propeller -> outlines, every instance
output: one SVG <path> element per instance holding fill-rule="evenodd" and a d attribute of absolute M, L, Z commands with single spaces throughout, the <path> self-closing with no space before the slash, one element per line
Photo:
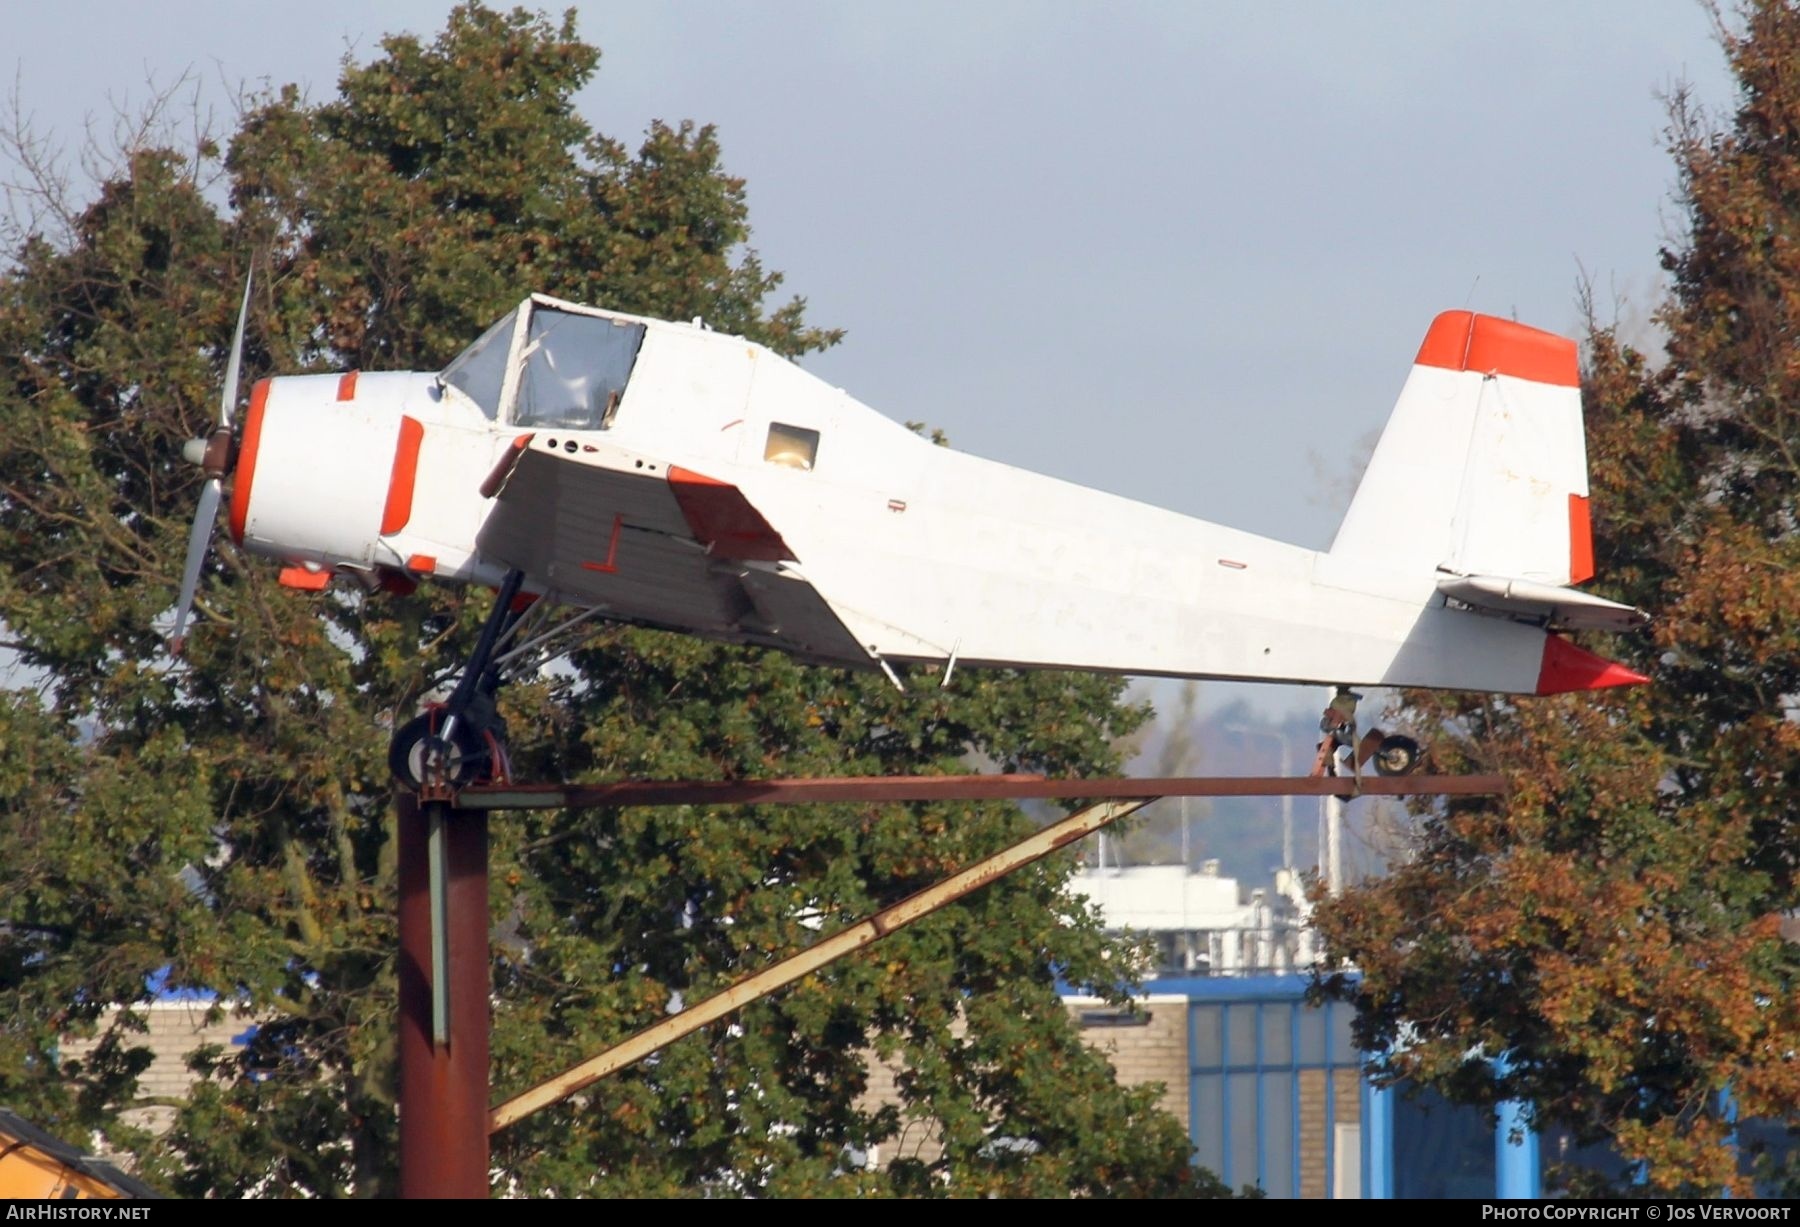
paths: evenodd
<path fill-rule="evenodd" d="M 253 275 L 248 273 L 223 386 L 218 424 L 204 437 L 188 440 L 181 451 L 185 459 L 201 467 L 206 477 L 191 531 L 171 639 L 172 655 L 181 656 L 185 643 L 185 628 L 192 611 L 200 576 L 222 498 L 222 481 L 235 459 L 231 425 L 232 411 L 236 402 Z"/>

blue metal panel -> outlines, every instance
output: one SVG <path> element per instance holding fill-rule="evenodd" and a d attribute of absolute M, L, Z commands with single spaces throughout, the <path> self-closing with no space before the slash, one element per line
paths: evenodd
<path fill-rule="evenodd" d="M 1263 1136 L 1268 1114 L 1265 1100 L 1266 1084 L 1264 1031 L 1263 1027 L 1265 1003 L 1258 1001 L 1252 1008 L 1252 1017 L 1255 1029 L 1256 1101 L 1256 1125 L 1255 1132 L 1256 1156 L 1256 1182 L 1258 1187 L 1265 1190 L 1269 1188 L 1267 1164 L 1267 1139 Z"/>
<path fill-rule="evenodd" d="M 1190 1104 L 1190 1140 L 1196 1146 L 1194 1162 L 1222 1178 L 1226 1175 L 1224 1148 L 1225 1125 L 1224 1098 L 1224 1075 L 1220 1073 L 1196 1074 L 1191 1081 Z"/>
<path fill-rule="evenodd" d="M 1302 1137 L 1300 1079 L 1297 1067 L 1297 1060 L 1299 1049 L 1299 1022 L 1300 1006 L 1290 1003 L 1287 1007 L 1290 1032 L 1290 1051 L 1295 1054 L 1296 1066 L 1291 1088 L 1291 1111 L 1292 1131 L 1291 1152 L 1293 1159 L 1291 1177 L 1292 1190 L 1290 1195 L 1298 1200 L 1302 1193 L 1301 1170 Z"/>
<path fill-rule="evenodd" d="M 1252 1072 L 1226 1074 L 1225 1081 L 1232 1105 L 1227 1117 L 1234 1154 L 1227 1179 L 1233 1188 L 1258 1185 L 1262 1155 L 1258 1145 L 1259 1125 L 1258 1117 L 1262 1087 L 1260 1074 Z"/>
<path fill-rule="evenodd" d="M 1716 1108 L 1720 1116 L 1730 1127 L 1724 1143 L 1734 1151 L 1738 1151 L 1739 1141 L 1738 1120 L 1738 1106 L 1734 1095 L 1728 1088 L 1718 1092 L 1715 1098 Z M 1732 1196 L 1729 1190 L 1723 1190 L 1720 1197 L 1729 1200 Z"/>
<path fill-rule="evenodd" d="M 1328 1004 L 1321 1009 L 1325 1012 L 1324 1051 L 1324 1182 L 1325 1196 L 1329 1199 L 1335 1187 L 1336 1144 L 1335 1079 L 1333 1073 L 1332 1029 L 1330 1025 L 1330 1011 L 1336 1009 L 1335 1005 Z"/>
<path fill-rule="evenodd" d="M 1519 1101 L 1505 1101 L 1498 1105 L 1495 1137 L 1496 1153 L 1496 1197 L 1503 1199 L 1538 1199 L 1541 1195 L 1539 1141 L 1537 1133 L 1526 1125 L 1529 1118 L 1527 1105 Z"/>
<path fill-rule="evenodd" d="M 1305 975 L 1267 975 L 1235 977 L 1182 977 L 1152 980 L 1144 984 L 1143 991 L 1148 995 L 1180 995 L 1195 1001 L 1244 1001 L 1303 1000 L 1310 980 Z"/>
<path fill-rule="evenodd" d="M 1318 1071 L 1322 1076 L 1322 1153 L 1326 1194 L 1337 1184 L 1336 1135 L 1342 1094 L 1333 1074 L 1361 1066 L 1361 1053 L 1346 1044 L 1348 1007 L 1336 1002 L 1313 1008 L 1305 1005 L 1308 977 L 1287 975 L 1247 977 L 1188 977 L 1154 981 L 1144 987 L 1149 994 L 1185 997 L 1189 1003 L 1190 1134 L 1197 1148 L 1196 1161 L 1235 1185 L 1255 1180 L 1270 1196 L 1298 1198 L 1302 1193 L 1301 1157 L 1318 1125 L 1302 1127 L 1300 1071 Z M 1386 1112 L 1372 1140 L 1365 1125 L 1363 1188 L 1393 1196 L 1391 1097 L 1385 1096 L 1362 1114 Z"/>
<path fill-rule="evenodd" d="M 1294 1120 L 1292 1107 L 1297 1074 L 1289 1068 L 1277 1066 L 1263 1071 L 1260 1075 L 1262 1093 L 1259 1097 L 1261 1120 L 1260 1142 L 1263 1174 L 1263 1188 L 1268 1198 L 1289 1199 L 1296 1196 L 1294 1185 L 1298 1166 L 1294 1144 Z"/>
<path fill-rule="evenodd" d="M 1365 1199 L 1393 1199 L 1394 1173 L 1393 1115 L 1395 1090 L 1391 1087 L 1378 1088 L 1365 1079 L 1362 1083 L 1362 1194 Z"/>
<path fill-rule="evenodd" d="M 1189 1003 L 1190 1043 L 1188 1053 L 1192 1070 L 1216 1070 L 1223 1066 L 1225 1053 L 1221 1020 L 1225 1005 Z"/>
<path fill-rule="evenodd" d="M 1261 1022 L 1259 1032 L 1263 1039 L 1262 1064 L 1271 1068 L 1283 1068 L 1293 1065 L 1295 1058 L 1291 1020 L 1296 1004 L 1282 1001 L 1267 1001 L 1259 1006 Z"/>
<path fill-rule="evenodd" d="M 1229 1183 L 1234 1168 L 1233 1156 L 1234 1132 L 1231 1126 L 1233 1111 L 1231 1080 L 1228 1076 L 1220 1076 L 1223 1088 L 1220 1119 L 1217 1123 L 1221 1136 L 1222 1165 L 1217 1174 Z M 1223 1052 L 1229 1054 L 1232 1023 L 1232 1010 L 1226 1009 L 1221 1012 L 1223 1017 L 1221 1027 Z"/>
<path fill-rule="evenodd" d="M 1397 1199 L 1420 1198 L 1443 1199 L 1494 1198 L 1498 1185 L 1497 1169 L 1499 1157 L 1494 1114 L 1484 1108 L 1451 1105 L 1440 1093 L 1416 1086 L 1397 1095 L 1392 1118 L 1391 1144 L 1394 1157 L 1392 1195 Z"/>
<path fill-rule="evenodd" d="M 1539 1137 L 1529 1126 L 1529 1108 L 1523 1101 L 1504 1101 L 1496 1106 L 1495 1155 L 1495 1196 L 1502 1199 L 1537 1200 L 1542 1195 Z M 1510 1067 L 1509 1057 L 1503 1054 L 1493 1060 L 1492 1067 L 1496 1078 L 1503 1076 Z"/>
<path fill-rule="evenodd" d="M 1240 1070 L 1252 1070 L 1259 1066 L 1259 1043 L 1258 1013 L 1260 1002 L 1235 1002 L 1222 1007 L 1234 1021 L 1224 1049 L 1226 1066 Z"/>

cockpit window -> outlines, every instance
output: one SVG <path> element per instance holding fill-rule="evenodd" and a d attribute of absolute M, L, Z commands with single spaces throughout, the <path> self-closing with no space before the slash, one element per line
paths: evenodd
<path fill-rule="evenodd" d="M 611 425 L 646 331 L 642 324 L 564 312 L 540 304 L 533 310 L 521 367 L 513 414 L 515 424 L 568 429 L 597 430 Z"/>
<path fill-rule="evenodd" d="M 497 419 L 508 354 L 517 318 L 516 308 L 492 326 L 445 369 L 441 377 L 445 384 L 457 388 L 477 404 L 488 419 Z"/>

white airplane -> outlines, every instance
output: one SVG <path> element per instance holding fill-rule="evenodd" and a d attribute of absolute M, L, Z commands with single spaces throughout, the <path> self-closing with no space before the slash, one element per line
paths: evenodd
<path fill-rule="evenodd" d="M 929 663 L 948 680 L 958 666 L 1078 669 L 1137 675 L 1542 694 L 1642 683 L 1645 676 L 1575 646 L 1560 631 L 1640 627 L 1645 613 L 1573 587 L 1593 575 L 1584 433 L 1574 342 L 1505 320 L 1454 310 L 1434 320 L 1333 545 L 1321 553 L 936 446 L 758 344 L 704 328 L 598 309 L 532 294 L 440 372 L 277 377 L 256 383 L 238 437 L 231 426 L 244 314 L 227 375 L 220 427 L 187 451 L 207 472 L 173 629 L 179 651 L 226 477 L 231 478 L 228 529 L 240 547 L 284 562 L 282 583 L 314 591 L 345 575 L 376 592 L 429 580 L 497 586 L 502 597 L 454 696 L 397 737 L 392 763 L 416 783 L 452 758 L 460 781 L 498 752 L 491 699 L 503 663 L 540 639 L 550 608 L 784 650 L 810 661 L 880 668 L 898 683 L 894 663 Z"/>

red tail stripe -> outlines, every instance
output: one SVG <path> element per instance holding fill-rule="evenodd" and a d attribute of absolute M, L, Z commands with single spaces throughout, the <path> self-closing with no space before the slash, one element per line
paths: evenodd
<path fill-rule="evenodd" d="M 1585 496 L 1569 494 L 1570 550 L 1570 571 L 1569 584 L 1579 584 L 1593 577 L 1595 573 L 1589 499 Z"/>
<path fill-rule="evenodd" d="M 1578 353 L 1574 341 L 1510 321 L 1464 311 L 1443 312 L 1433 322 L 1415 360 L 1416 364 L 1484 374 L 1499 374 L 1560 386 L 1579 387 Z"/>

